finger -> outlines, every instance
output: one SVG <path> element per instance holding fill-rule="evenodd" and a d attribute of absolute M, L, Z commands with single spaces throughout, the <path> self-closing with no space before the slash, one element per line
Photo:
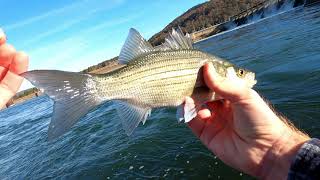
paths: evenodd
<path fill-rule="evenodd" d="M 211 111 L 208 109 L 201 109 L 200 111 L 199 109 L 198 116 L 200 119 L 206 119 L 211 117 Z"/>
<path fill-rule="evenodd" d="M 220 111 L 220 110 L 223 105 L 223 100 L 217 100 L 219 101 L 207 102 L 206 104 L 209 108 L 210 109 L 215 109 L 216 111 Z"/>
<path fill-rule="evenodd" d="M 200 137 L 205 127 L 205 123 L 201 118 L 197 117 L 195 118 L 189 122 L 188 121 L 188 125 L 194 134 L 198 137 Z"/>
<path fill-rule="evenodd" d="M 7 102 L 12 98 L 8 98 L 11 97 L 11 94 L 6 94 L 9 92 L 5 92 L 1 94 L 0 103 L 0 110 L 6 107 Z M 3 88 L 0 84 L 0 90 L 2 93 Z"/>
<path fill-rule="evenodd" d="M 3 30 L 0 28 L 0 46 L 6 43 L 6 36 Z"/>
<path fill-rule="evenodd" d="M 202 132 L 200 137 L 199 137 L 202 142 L 209 147 L 211 142 L 213 142 L 214 138 L 224 129 L 224 124 L 220 123 L 216 121 L 215 121 L 211 123 L 206 123 L 205 127 L 203 129 L 203 134 Z"/>
<path fill-rule="evenodd" d="M 18 91 L 20 87 L 23 80 L 23 77 L 22 77 L 18 75 L 26 71 L 27 71 L 28 65 L 28 56 L 24 53 L 20 52 L 15 54 L 11 66 L 10 64 L 9 70 L 1 82 L 2 87 L 7 89 L 7 91 L 9 91 L 14 94 Z"/>
<path fill-rule="evenodd" d="M 13 46 L 6 44 L 0 46 L 0 80 L 3 79 L 3 78 L 7 72 L 14 56 L 16 52 Z"/>
<path fill-rule="evenodd" d="M 226 121 L 232 117 L 230 117 L 232 114 L 232 105 L 230 101 L 228 100 L 218 100 L 220 101 L 209 102 L 205 104 L 210 108 L 208 109 L 214 109 L 214 113 L 212 113 L 212 118 L 215 122 L 217 118 L 218 120 L 219 118 L 217 117 L 221 117 L 226 120 L 223 121 Z M 224 123 L 226 122 L 221 122 L 220 120 L 220 123 Z"/>
<path fill-rule="evenodd" d="M 29 63 L 29 58 L 27 54 L 23 52 L 20 52 L 16 53 L 10 65 L 9 70 L 10 71 L 18 75 L 19 75 L 27 71 Z"/>
<path fill-rule="evenodd" d="M 223 108 L 226 109 L 230 109 L 231 107 L 231 102 L 228 100 L 223 100 Z"/>
<path fill-rule="evenodd" d="M 207 86 L 214 91 L 226 99 L 228 99 L 232 101 L 233 102 L 248 98 L 249 89 L 245 86 L 236 81 L 232 81 L 226 78 L 222 78 L 218 76 L 212 64 L 211 63 L 204 65 L 204 69 L 203 71 L 204 75 L 204 79 Z"/>
<path fill-rule="evenodd" d="M 205 127 L 212 118 L 212 114 L 211 110 L 210 110 L 206 108 L 201 108 L 198 112 L 196 118 L 195 118 L 187 124 L 189 125 L 189 126 L 192 130 L 194 134 L 198 137 L 200 137 Z"/>
<path fill-rule="evenodd" d="M 28 67 L 28 57 L 24 54 L 26 53 L 16 53 L 9 68 L 9 70 L 5 75 L 3 79 L 0 83 L 0 109 L 5 106 L 8 101 L 12 98 L 19 89 L 23 80 L 22 76 L 17 75 L 26 71 Z"/>

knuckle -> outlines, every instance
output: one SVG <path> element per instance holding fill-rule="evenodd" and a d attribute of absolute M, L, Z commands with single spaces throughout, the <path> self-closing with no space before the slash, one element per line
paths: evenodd
<path fill-rule="evenodd" d="M 0 56 L 7 56 L 11 55 L 15 53 L 15 49 L 12 45 L 8 44 L 5 44 L 1 46 L 0 49 Z"/>
<path fill-rule="evenodd" d="M 28 54 L 22 51 L 21 51 L 16 53 L 16 57 L 20 58 L 18 59 L 28 60 L 29 58 L 29 56 L 27 55 Z"/>

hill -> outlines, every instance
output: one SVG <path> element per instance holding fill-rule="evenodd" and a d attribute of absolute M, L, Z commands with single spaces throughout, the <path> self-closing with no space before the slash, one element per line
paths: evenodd
<path fill-rule="evenodd" d="M 259 4 L 265 1 L 261 0 L 212 0 L 207 2 L 206 2 L 193 7 L 170 23 L 161 31 L 150 38 L 149 41 L 152 45 L 156 46 L 161 44 L 164 40 L 164 39 L 173 28 L 180 27 L 185 34 L 186 32 L 191 33 L 226 21 L 231 17 L 243 11 Z"/>

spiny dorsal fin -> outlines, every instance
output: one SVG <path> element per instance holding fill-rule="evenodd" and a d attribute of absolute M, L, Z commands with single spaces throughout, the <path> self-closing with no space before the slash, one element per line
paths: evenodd
<path fill-rule="evenodd" d="M 124 45 L 123 46 L 122 48 L 118 59 L 120 64 L 126 64 L 137 57 L 142 55 L 143 54 L 150 52 L 154 50 L 151 44 L 147 41 L 140 35 L 138 31 L 133 28 L 132 27 L 129 31 L 129 33 Z"/>
<path fill-rule="evenodd" d="M 144 54 L 154 51 L 178 50 L 181 49 L 193 49 L 191 36 L 189 34 L 183 35 L 183 33 L 180 28 L 176 30 L 172 28 L 172 33 L 166 38 L 164 43 L 161 45 L 156 47 L 152 47 L 152 45 L 141 36 L 138 31 L 133 28 L 130 28 L 128 36 L 122 48 L 118 59 L 120 64 L 126 64 L 132 60 Z"/>
<path fill-rule="evenodd" d="M 188 49 L 193 49 L 191 36 L 187 33 L 184 37 L 183 33 L 180 28 L 176 30 L 174 29 L 172 29 L 172 33 L 166 38 L 164 43 L 161 45 L 159 49 L 164 50 L 171 50 Z"/>

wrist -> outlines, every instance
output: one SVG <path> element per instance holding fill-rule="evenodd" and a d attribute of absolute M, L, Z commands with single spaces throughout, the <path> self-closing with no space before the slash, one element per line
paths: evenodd
<path fill-rule="evenodd" d="M 289 171 L 290 166 L 294 159 L 298 151 L 303 144 L 310 139 L 307 135 L 305 135 L 301 132 L 292 129 L 288 127 L 288 131 L 284 134 L 277 140 L 273 144 L 266 154 L 261 163 L 261 168 L 259 174 L 257 174 L 259 178 L 264 179 L 286 179 Z"/>

